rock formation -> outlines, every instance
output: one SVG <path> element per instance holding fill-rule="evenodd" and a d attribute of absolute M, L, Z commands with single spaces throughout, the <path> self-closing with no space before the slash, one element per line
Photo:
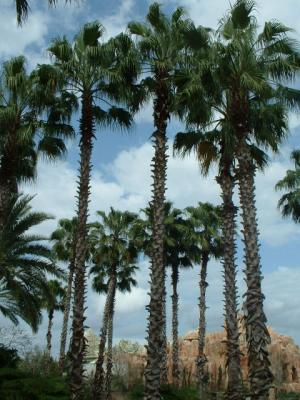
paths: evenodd
<path fill-rule="evenodd" d="M 270 328 L 271 343 L 269 347 L 270 357 L 276 387 L 280 390 L 291 392 L 300 392 L 300 349 L 290 337 L 278 334 Z M 221 389 L 225 387 L 226 381 L 226 373 L 225 369 L 226 361 L 226 346 L 225 342 L 226 338 L 225 332 L 220 332 L 216 333 L 208 333 L 206 337 L 206 342 L 205 353 L 208 360 L 207 367 L 210 378 L 210 384 L 213 389 Z M 189 385 L 193 383 L 195 379 L 195 362 L 197 355 L 197 331 L 190 331 L 180 341 L 179 348 L 183 383 Z M 244 380 L 246 385 L 247 379 L 247 351 L 245 334 L 241 331 L 240 340 L 240 344 L 242 353 L 241 364 Z"/>
<path fill-rule="evenodd" d="M 300 392 L 300 350 L 291 337 L 277 334 L 270 328 L 271 343 L 269 347 L 271 363 L 277 389 L 289 392 Z M 226 361 L 226 355 L 225 332 L 207 333 L 205 352 L 208 360 L 207 367 L 210 378 L 211 390 L 222 390 L 226 384 L 226 373 L 225 369 Z M 191 331 L 179 340 L 179 349 L 181 376 L 182 385 L 191 385 L 195 383 L 195 361 L 197 357 L 197 331 Z M 126 376 L 134 375 L 131 371 L 135 371 L 136 376 L 142 377 L 147 354 L 142 350 L 138 353 L 119 354 L 116 360 L 116 364 L 127 370 Z M 88 344 L 86 362 L 87 369 L 92 371 L 97 357 L 99 339 L 89 330 L 85 334 Z M 241 328 L 240 338 L 241 350 L 243 354 L 241 361 L 242 370 L 245 383 L 247 382 L 247 351 L 245 335 Z M 169 371 L 171 371 L 171 345 L 169 345 L 168 353 L 169 357 Z M 171 374 L 169 378 L 171 383 Z"/>

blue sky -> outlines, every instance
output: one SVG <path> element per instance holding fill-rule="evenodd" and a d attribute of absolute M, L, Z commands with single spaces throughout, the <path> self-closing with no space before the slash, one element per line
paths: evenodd
<path fill-rule="evenodd" d="M 291 115 L 290 122 L 291 138 L 284 145 L 279 155 L 275 157 L 265 173 L 257 175 L 257 198 L 259 225 L 261 233 L 261 250 L 264 278 L 263 285 L 266 295 L 266 310 L 269 322 L 279 333 L 291 335 L 300 344 L 299 322 L 300 318 L 300 292 L 298 288 L 300 280 L 300 264 L 299 255 L 300 227 L 288 220 L 283 221 L 276 207 L 279 196 L 274 190 L 274 186 L 290 166 L 289 155 L 293 148 L 299 147 L 300 120 L 297 115 Z M 35 67 L 36 63 L 48 61 L 46 50 L 52 37 L 64 34 L 71 39 L 84 23 L 98 18 L 106 28 L 106 37 L 122 32 L 130 20 L 143 18 L 150 2 L 146 0 L 113 0 L 109 2 L 98 0 L 78 0 L 77 5 L 64 7 L 61 3 L 56 9 L 48 9 L 41 0 L 31 0 L 32 11 L 26 24 L 20 29 L 16 25 L 12 0 L 2 0 L 0 8 L 0 57 L 1 61 L 19 54 L 26 54 L 29 68 Z M 138 114 L 133 129 L 127 133 L 105 131 L 98 132 L 93 155 L 94 170 L 92 179 L 91 220 L 96 210 L 101 209 L 107 210 L 111 205 L 116 208 L 137 211 L 149 202 L 151 181 L 149 166 L 152 155 L 152 149 L 149 139 L 153 129 L 151 103 Z M 52 213 L 58 218 L 73 216 L 75 206 L 74 197 L 76 182 L 78 149 L 76 142 L 70 143 L 68 157 L 57 164 L 40 163 L 37 182 L 25 187 L 24 191 L 37 194 L 34 200 L 34 208 Z M 170 156 L 168 174 L 168 197 L 179 207 L 194 205 L 199 201 L 209 201 L 219 204 L 219 190 L 214 178 L 213 170 L 207 179 L 201 179 L 196 161 L 193 157 L 185 160 L 174 159 Z M 129 295 L 118 295 L 115 333 L 116 337 L 143 341 L 145 334 L 145 306 L 148 300 L 148 260 L 141 260 L 141 270 L 137 273 L 138 287 Z M 184 6 L 196 22 L 214 28 L 228 7 L 228 0 L 171 0 L 160 2 L 168 13 L 177 5 Z M 193 271 L 183 271 L 180 286 L 181 305 L 180 335 L 197 327 L 198 270 L 197 266 Z M 208 306 L 208 331 L 220 330 L 223 324 L 221 265 L 212 260 L 209 273 Z M 298 0 L 287 0 L 283 3 L 270 0 L 260 0 L 258 8 L 258 21 L 276 18 L 298 30 Z M 87 325 L 99 332 L 105 298 L 96 295 L 89 290 L 88 299 Z M 239 247 L 239 287 L 241 296 L 244 290 L 242 270 L 242 251 Z M 40 231 L 48 235 L 55 227 L 56 221 L 41 225 Z M 54 326 L 54 349 L 61 325 L 61 316 L 57 316 Z M 167 132 L 170 138 L 182 127 L 172 120 Z M 43 345 L 46 326 L 45 321 L 34 341 Z M 8 322 L 1 318 L 0 324 L 8 326 Z M 79 117 L 74 116 L 75 126 Z"/>

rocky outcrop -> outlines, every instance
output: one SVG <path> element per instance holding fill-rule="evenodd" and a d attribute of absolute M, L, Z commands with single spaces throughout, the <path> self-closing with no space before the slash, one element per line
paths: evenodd
<path fill-rule="evenodd" d="M 270 328 L 271 343 L 269 347 L 270 358 L 276 386 L 279 390 L 300 392 L 300 349 L 290 337 L 278 334 Z M 226 373 L 225 369 L 226 361 L 226 346 L 225 341 L 226 339 L 225 332 L 220 332 L 216 333 L 208 333 L 206 337 L 206 342 L 205 353 L 208 359 L 207 368 L 210 378 L 210 384 L 213 389 L 221 389 L 225 387 L 226 381 Z M 196 370 L 195 367 L 195 362 L 197 355 L 197 331 L 191 331 L 181 338 L 179 348 L 183 383 L 188 385 L 194 383 Z M 243 354 L 241 358 L 241 364 L 244 381 L 246 385 L 248 372 L 247 359 L 247 351 L 245 334 L 241 331 L 240 338 L 240 347 Z"/>
<path fill-rule="evenodd" d="M 275 384 L 278 389 L 289 392 L 300 392 L 300 350 L 291 337 L 278 334 L 269 328 L 271 339 L 271 343 L 269 347 L 272 370 L 275 380 Z M 222 390 L 226 384 L 226 355 L 225 332 L 218 332 L 216 333 L 207 333 L 206 340 L 205 353 L 208 359 L 207 368 L 210 379 L 210 385 L 212 390 Z M 181 376 L 181 383 L 188 386 L 195 383 L 196 373 L 196 362 L 198 348 L 197 343 L 197 331 L 191 331 L 179 340 L 179 352 Z M 128 379 L 134 375 L 133 370 L 138 378 L 142 376 L 146 359 L 146 352 L 141 350 L 138 352 L 125 354 L 119 353 L 115 360 L 115 367 L 120 369 L 126 374 Z M 86 359 L 86 364 L 87 370 L 93 371 L 93 365 L 97 357 L 99 339 L 90 329 L 85 334 L 88 345 Z M 242 353 L 241 364 L 243 376 L 245 384 L 247 383 L 247 375 L 248 371 L 247 362 L 247 351 L 245 334 L 242 328 L 240 328 L 240 344 Z M 168 349 L 169 363 L 169 373 L 171 370 L 171 346 L 170 344 Z M 168 379 L 171 383 L 171 372 Z"/>

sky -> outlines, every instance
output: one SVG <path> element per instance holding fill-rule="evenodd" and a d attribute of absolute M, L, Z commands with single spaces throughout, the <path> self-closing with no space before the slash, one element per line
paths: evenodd
<path fill-rule="evenodd" d="M 258 173 L 256 180 L 257 190 L 256 195 L 261 245 L 262 267 L 264 278 L 262 285 L 266 297 L 265 306 L 268 322 L 278 333 L 290 335 L 300 344 L 299 322 L 300 318 L 300 259 L 299 255 L 300 227 L 288 220 L 283 220 L 276 206 L 280 195 L 273 190 L 276 182 L 284 176 L 286 170 L 292 166 L 289 157 L 292 150 L 299 147 L 300 117 L 292 114 L 290 118 L 290 137 L 282 147 L 280 154 L 276 155 L 264 173 Z M 46 49 L 53 38 L 59 35 L 65 35 L 71 40 L 84 23 L 99 19 L 106 28 L 105 38 L 121 32 L 131 20 L 143 20 L 150 2 L 146 0 L 79 0 L 72 5 L 64 6 L 61 0 L 56 9 L 49 9 L 42 0 L 32 0 L 30 17 L 24 27 L 17 27 L 13 0 L 2 0 L 0 7 L 0 62 L 21 54 L 26 56 L 29 70 L 38 63 L 49 62 Z M 109 210 L 110 206 L 123 210 L 137 211 L 149 203 L 151 179 L 149 166 L 153 153 L 150 137 L 153 130 L 151 104 L 147 104 L 136 117 L 134 126 L 129 133 L 98 131 L 93 154 L 93 170 L 91 188 L 90 219 L 95 220 L 95 210 Z M 36 194 L 32 204 L 36 210 L 48 212 L 57 219 L 44 224 L 38 230 L 47 236 L 55 228 L 58 218 L 74 216 L 76 182 L 78 163 L 78 147 L 75 141 L 68 144 L 69 152 L 65 159 L 55 163 L 39 162 L 37 181 L 22 188 L 25 193 Z M 220 203 L 219 189 L 214 177 L 214 171 L 206 178 L 201 177 L 197 163 L 193 156 L 184 160 L 174 158 L 169 150 L 167 197 L 178 207 L 182 208 L 202 202 Z M 117 294 L 115 326 L 114 331 L 116 341 L 122 338 L 143 342 L 145 337 L 146 315 L 145 307 L 149 300 L 148 268 L 149 262 L 142 258 L 137 276 L 138 286 L 129 294 Z M 198 326 L 198 287 L 199 265 L 192 270 L 181 271 L 179 290 L 180 299 L 179 328 L 180 336 Z M 229 0 L 160 0 L 167 14 L 177 6 L 183 6 L 196 23 L 215 28 L 229 6 Z M 221 331 L 223 324 L 223 293 L 222 269 L 220 263 L 212 260 L 209 265 L 207 299 L 207 331 Z M 300 30 L 298 14 L 298 0 L 259 0 L 257 8 L 258 23 L 272 19 L 277 19 L 296 30 L 295 37 Z M 97 295 L 89 288 L 87 302 L 88 306 L 86 325 L 99 333 L 105 297 Z M 239 248 L 238 267 L 238 284 L 241 305 L 244 291 L 242 248 Z M 54 322 L 53 348 L 56 355 L 62 318 L 58 313 Z M 46 316 L 38 334 L 33 337 L 33 342 L 44 347 L 47 322 Z M 169 148 L 172 149 L 172 140 L 176 132 L 183 129 L 178 122 L 171 120 L 168 130 Z M 170 306 L 170 285 L 168 285 L 168 320 L 171 321 Z M 9 327 L 9 322 L 0 317 L 0 326 Z M 76 130 L 78 116 L 74 116 L 74 122 Z M 25 325 L 21 324 L 22 328 L 32 334 Z"/>

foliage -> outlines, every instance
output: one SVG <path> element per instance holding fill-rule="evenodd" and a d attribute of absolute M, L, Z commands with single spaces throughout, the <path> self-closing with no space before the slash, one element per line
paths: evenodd
<path fill-rule="evenodd" d="M 118 344 L 113 347 L 113 387 L 117 390 L 124 392 L 142 382 L 143 370 L 143 365 L 133 365 L 133 359 L 135 355 L 140 355 L 144 353 L 144 346 L 143 346 L 136 342 L 132 342 L 127 340 L 121 340 Z"/>
<path fill-rule="evenodd" d="M 276 185 L 276 190 L 284 191 L 286 192 L 280 199 L 278 203 L 278 207 L 280 208 L 283 217 L 290 217 L 296 222 L 300 222 L 300 150 L 292 151 L 291 159 L 294 163 L 294 170 L 288 170 L 284 178 L 279 181 Z"/>
<path fill-rule="evenodd" d="M 29 233 L 29 231 L 50 218 L 47 214 L 39 212 L 33 212 L 30 203 L 33 197 L 27 196 L 18 196 L 10 198 L 9 211 L 6 217 L 5 226 L 0 238 L 0 264 L 1 268 L 0 279 L 0 310 L 4 316 L 10 319 L 14 324 L 18 324 L 18 318 L 23 319 L 27 323 L 36 331 L 41 320 L 41 299 L 49 294 L 47 282 L 47 274 L 59 275 L 59 271 L 52 261 L 52 255 L 49 249 L 43 242 L 47 239 L 40 235 Z"/>
<path fill-rule="evenodd" d="M 5 347 L 11 349 L 11 348 L 15 349 L 20 357 L 22 357 L 29 352 L 32 346 L 32 337 L 29 336 L 27 332 L 14 325 L 7 327 L 0 327 L 0 343 Z"/>
<path fill-rule="evenodd" d="M 69 400 L 69 394 L 67 386 L 64 380 L 58 376 L 54 377 L 47 377 L 37 376 L 15 369 L 0 369 L 0 396 L 2 400 L 12 400 L 10 399 L 19 400 L 52 400 L 56 399 L 61 400 Z"/>
<path fill-rule="evenodd" d="M 35 346 L 33 350 L 27 352 L 20 362 L 19 365 L 20 370 L 29 374 L 42 377 L 48 375 L 53 376 L 58 375 L 59 370 L 57 362 L 52 359 L 49 359 L 49 356 L 42 349 L 37 346 Z"/>
<path fill-rule="evenodd" d="M 180 389 L 173 387 L 169 385 L 167 386 L 162 387 L 161 391 L 161 395 L 163 400 L 198 400 L 199 398 L 199 391 L 193 388 L 180 388 Z M 143 386 L 141 385 L 137 385 L 130 391 L 127 397 L 127 400 L 140 400 L 143 396 Z"/>
<path fill-rule="evenodd" d="M 74 105 L 73 98 L 65 96 L 59 96 L 51 86 L 46 87 L 38 69 L 28 73 L 26 69 L 26 60 L 22 55 L 6 61 L 2 67 L 0 83 L 0 126 L 1 130 L 0 149 L 1 162 L 0 171 L 1 184 L 13 181 L 17 182 L 35 179 L 38 156 L 43 156 L 52 160 L 65 154 L 66 150 L 64 140 L 73 136 L 74 132 L 69 123 L 71 111 Z"/>
<path fill-rule="evenodd" d="M 19 357 L 16 349 L 8 348 L 6 347 L 2 344 L 0 344 L 0 368 L 15 368 L 19 359 Z"/>

